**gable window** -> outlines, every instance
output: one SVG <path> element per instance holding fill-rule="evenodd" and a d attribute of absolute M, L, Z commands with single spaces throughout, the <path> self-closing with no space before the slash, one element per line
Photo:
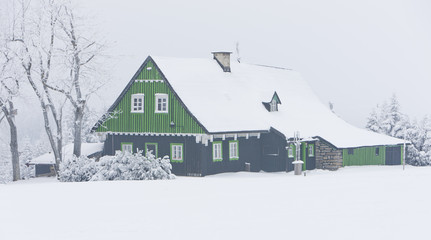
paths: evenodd
<path fill-rule="evenodd" d="M 144 111 L 144 94 L 133 94 L 132 96 L 131 103 L 132 101 L 131 112 L 134 113 L 143 113 Z"/>
<path fill-rule="evenodd" d="M 155 108 L 155 112 L 158 113 L 168 113 L 168 94 L 162 94 L 159 93 L 155 94 L 155 104 L 156 104 Z"/>
<path fill-rule="evenodd" d="M 171 146 L 171 161 L 174 162 L 183 162 L 183 144 L 181 143 L 172 143 Z"/>
<path fill-rule="evenodd" d="M 314 144 L 309 144 L 308 147 L 308 156 L 310 157 L 314 157 Z"/>
<path fill-rule="evenodd" d="M 238 160 L 239 158 L 239 152 L 238 145 L 238 141 L 229 141 L 229 160 Z"/>
<path fill-rule="evenodd" d="M 213 142 L 213 161 L 221 161 L 223 160 L 222 155 L 222 142 Z"/>
<path fill-rule="evenodd" d="M 133 151 L 133 143 L 121 143 L 121 149 L 123 152 L 127 152 L 132 153 Z"/>

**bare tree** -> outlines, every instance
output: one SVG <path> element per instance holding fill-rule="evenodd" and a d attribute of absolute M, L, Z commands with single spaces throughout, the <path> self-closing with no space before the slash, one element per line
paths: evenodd
<path fill-rule="evenodd" d="M 36 95 L 39 101 L 43 116 L 45 129 L 52 149 L 54 154 L 56 165 L 57 172 L 62 158 L 62 105 L 57 106 L 51 93 L 47 85 L 50 81 L 52 71 L 56 37 L 55 37 L 58 20 L 59 9 L 53 0 L 46 1 L 40 6 L 38 15 L 28 1 L 22 0 L 20 3 L 20 10 L 14 12 L 13 23 L 14 21 L 13 32 L 9 42 L 16 43 L 16 55 L 24 71 L 25 77 Z M 51 125 L 51 121 L 55 122 L 55 131 Z"/>
<path fill-rule="evenodd" d="M 17 113 L 17 109 L 15 109 L 13 99 L 18 95 L 19 89 L 19 83 L 18 79 L 13 70 L 13 60 L 11 57 L 11 53 L 9 47 L 8 49 L 4 42 L 0 48 L 0 110 L 4 115 L 0 118 L 0 123 L 3 118 L 5 118 L 9 124 L 10 136 L 10 148 L 12 159 L 12 165 L 13 181 L 18 181 L 20 178 L 19 154 L 18 149 L 18 139 L 17 126 L 15 121 L 15 117 Z"/>
<path fill-rule="evenodd" d="M 62 18 L 59 19 L 59 25 L 63 33 L 63 37 L 60 36 L 64 44 L 64 51 L 67 62 L 66 67 L 70 73 L 62 88 L 53 86 L 49 84 L 45 85 L 49 88 L 64 94 L 74 108 L 74 124 L 73 128 L 74 140 L 74 147 L 73 154 L 77 156 L 81 156 L 82 130 L 83 118 L 85 113 L 87 101 L 91 95 L 100 88 L 102 84 L 95 78 L 88 78 L 87 73 L 93 71 L 95 63 L 94 59 L 101 56 L 104 45 L 94 40 L 87 34 L 83 30 L 77 19 L 71 6 L 67 4 L 63 4 L 61 8 L 61 14 Z M 87 76 L 85 83 L 85 88 L 83 85 L 83 78 Z"/>

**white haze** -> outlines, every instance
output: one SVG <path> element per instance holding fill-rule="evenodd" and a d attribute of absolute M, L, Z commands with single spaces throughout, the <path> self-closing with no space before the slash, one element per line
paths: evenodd
<path fill-rule="evenodd" d="M 388 0 L 375 1 L 369 0 L 353 1 L 331 0 L 326 1 L 310 0 L 278 1 L 235 1 L 229 0 L 210 1 L 186 0 L 182 1 L 94 0 L 74 0 L 81 15 L 90 15 L 89 23 L 100 36 L 104 35 L 109 46 L 108 58 L 103 69 L 107 84 L 98 96 L 94 96 L 90 104 L 104 110 L 113 102 L 147 55 L 210 58 L 210 51 L 221 50 L 235 51 L 235 43 L 239 41 L 241 58 L 245 62 L 285 67 L 300 71 L 324 104 L 330 101 L 334 103 L 336 113 L 349 122 L 363 128 L 368 115 L 373 107 L 396 93 L 402 106 L 402 111 L 414 117 L 430 114 L 428 95 L 431 84 L 431 2 L 416 0 L 412 1 Z M 18 119 L 20 135 L 44 136 L 43 127 L 40 110 L 31 90 L 22 102 L 31 103 L 19 109 Z M 9 140 L 4 134 L 0 139 L 5 145 Z M 1 132 L 8 132 L 3 122 Z"/>

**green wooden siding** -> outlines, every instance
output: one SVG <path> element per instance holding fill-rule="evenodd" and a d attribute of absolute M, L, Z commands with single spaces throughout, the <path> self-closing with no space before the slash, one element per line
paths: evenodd
<path fill-rule="evenodd" d="M 354 148 L 353 150 L 353 154 L 348 153 L 349 149 L 343 149 L 343 165 L 345 166 L 364 165 L 385 165 L 385 146 L 378 146 L 376 147 L 368 147 Z M 376 148 L 379 148 L 379 155 L 376 155 Z"/>
<path fill-rule="evenodd" d="M 148 61 L 148 62 L 141 72 L 139 74 L 137 78 L 139 80 L 161 80 L 163 79 L 161 73 L 156 69 L 155 65 L 152 61 Z"/>
<path fill-rule="evenodd" d="M 132 85 L 114 110 L 120 112 L 117 116 L 106 121 L 97 128 L 96 132 L 140 132 L 163 133 L 204 133 L 203 129 L 185 109 L 177 98 L 165 82 L 156 81 L 150 81 L 142 82 L 136 81 Z M 138 79 L 147 80 L 162 80 L 161 73 L 158 72 L 153 63 L 150 60 L 139 75 Z M 155 113 L 155 93 L 161 93 L 168 94 L 168 113 Z M 131 96 L 136 93 L 140 93 L 144 94 L 144 113 L 131 113 Z M 171 126 L 171 122 L 175 123 L 174 127 Z"/>

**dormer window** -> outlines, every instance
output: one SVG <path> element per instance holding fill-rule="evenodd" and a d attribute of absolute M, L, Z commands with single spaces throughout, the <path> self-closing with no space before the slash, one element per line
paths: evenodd
<path fill-rule="evenodd" d="M 278 111 L 277 102 L 273 100 L 270 102 L 270 112 Z"/>
<path fill-rule="evenodd" d="M 278 104 L 281 104 L 281 102 L 276 92 L 274 92 L 274 94 L 270 102 L 262 102 L 262 103 L 266 109 L 270 112 L 274 112 L 278 111 Z"/>

